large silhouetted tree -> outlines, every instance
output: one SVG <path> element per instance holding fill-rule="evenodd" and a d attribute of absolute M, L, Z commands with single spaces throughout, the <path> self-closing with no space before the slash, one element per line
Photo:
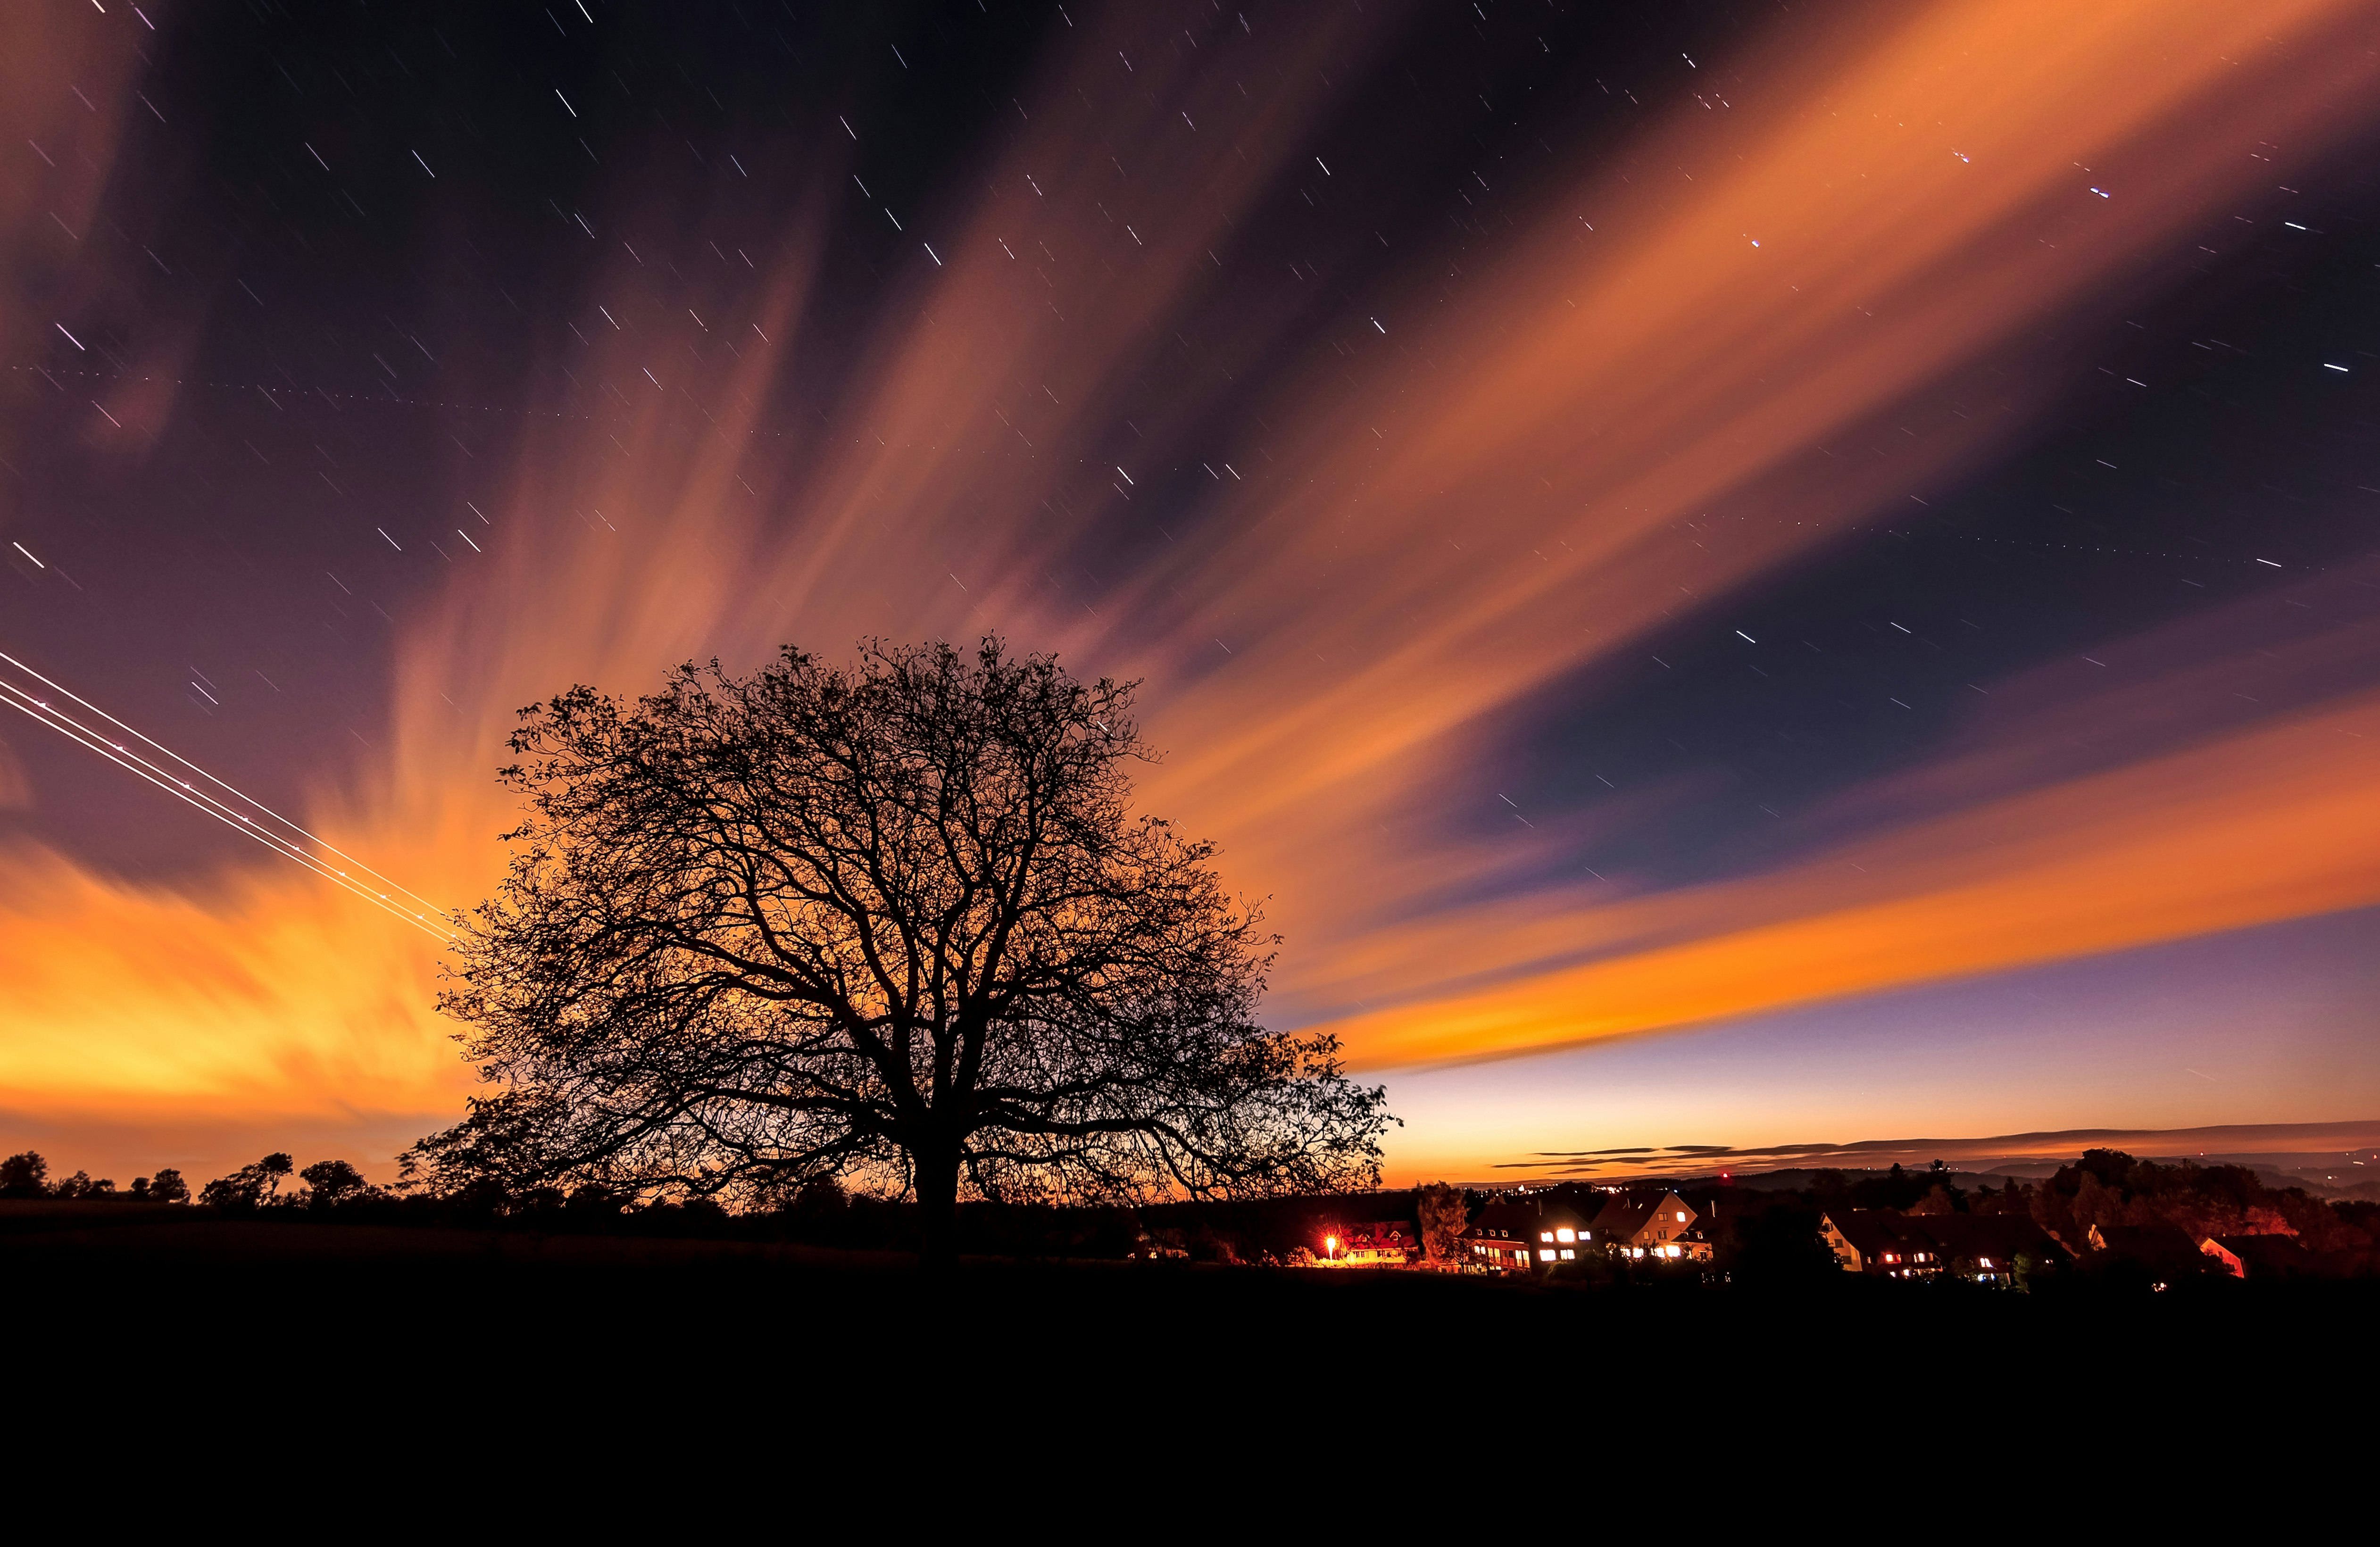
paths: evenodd
<path fill-rule="evenodd" d="M 468 926 L 442 1006 L 468 1025 L 466 1052 L 502 1090 L 408 1157 L 415 1175 L 459 1191 L 475 1182 L 593 1185 L 767 1204 L 830 1175 L 914 1194 L 929 1258 L 948 1256 L 959 1196 L 1104 1198 L 1325 1189 L 1377 1181 L 1385 1096 L 1343 1076 L 1333 1037 L 1269 1032 L 1254 1018 L 1272 940 L 1210 868 L 1214 848 L 1129 810 L 1128 762 L 1148 756 L 1129 716 L 1133 685 L 1079 683 L 1047 657 L 1011 657 L 995 638 L 974 652 L 869 644 L 848 671 L 794 650 L 748 679 L 687 665 L 633 705 L 581 688 L 525 712 L 504 777 L 528 803 L 508 880 Z"/>

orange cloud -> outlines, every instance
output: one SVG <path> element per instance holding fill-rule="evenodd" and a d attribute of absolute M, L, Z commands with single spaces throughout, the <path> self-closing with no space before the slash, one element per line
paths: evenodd
<path fill-rule="evenodd" d="M 453 1109 L 469 1082 L 430 1010 L 425 986 L 434 944 L 344 894 L 269 870 L 232 876 L 205 892 L 187 895 L 103 881 L 39 852 L 0 852 L 0 896 L 6 899 L 6 927 L 0 930 L 0 981 L 6 984 L 6 1036 L 0 1036 L 0 1108 L 125 1117 L 224 1112 L 316 1118 L 362 1110 L 431 1112 Z"/>
<path fill-rule="evenodd" d="M 2370 795 L 2380 771 L 2380 694 L 2365 694 L 2319 713 L 2237 736 L 2200 749 L 1984 806 L 1815 858 L 1786 871 L 1552 918 L 1539 927 L 1590 950 L 1605 940 L 1634 944 L 1579 965 L 1536 973 L 1484 992 L 1417 1002 L 1335 1022 L 1354 1060 L 1370 1067 L 1489 1057 L 1737 1016 L 1818 1000 L 2080 956 L 2380 902 L 2380 805 Z"/>
<path fill-rule="evenodd" d="M 2244 135 L 2304 144 L 2365 116 L 2377 67 L 2362 48 L 2306 55 L 2356 13 L 2320 0 L 2274 9 L 2137 3 L 2092 7 L 2010 2 L 1934 6 L 1848 65 L 1807 65 L 1774 136 L 1689 183 L 1706 131 L 1679 131 L 1633 160 L 1634 172 L 1677 170 L 1658 193 L 1611 178 L 1580 189 L 1579 207 L 1612 207 L 1608 244 L 1591 246 L 1568 210 L 1501 271 L 1488 297 L 1434 329 L 1421 360 L 1352 408 L 1317 416 L 1292 462 L 1316 469 L 1281 504 L 1259 508 L 1200 577 L 1200 607 L 1179 626 L 1175 650 L 1213 661 L 1212 635 L 1235 633 L 1233 668 L 1200 672 L 1165 722 L 1184 758 L 1164 783 L 1169 798 L 1336 844 L 1463 755 L 1457 730 L 1638 635 L 1961 470 L 1998 445 L 2016 403 L 1925 422 L 1925 436 L 1811 469 L 1814 449 L 1855 431 L 2172 242 L 2264 173 L 2238 152 Z M 1261 841 L 1265 864 L 1292 871 L 1311 865 Z"/>

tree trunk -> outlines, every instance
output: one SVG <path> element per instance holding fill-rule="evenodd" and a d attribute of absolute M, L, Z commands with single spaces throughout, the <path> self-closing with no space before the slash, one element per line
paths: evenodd
<path fill-rule="evenodd" d="M 956 1267 L 956 1206 L 960 1163 L 959 1147 L 953 1145 L 922 1150 L 914 1154 L 914 1188 L 919 1210 L 920 1241 L 920 1268 L 931 1273 L 946 1273 Z"/>

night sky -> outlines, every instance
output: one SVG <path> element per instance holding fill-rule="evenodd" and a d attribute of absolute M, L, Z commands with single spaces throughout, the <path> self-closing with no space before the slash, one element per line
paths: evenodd
<path fill-rule="evenodd" d="M 1087 674 L 1143 678 L 1147 806 L 1208 835 L 1285 937 L 1267 1012 L 1277 1026 L 1330 1024 L 1392 1098 L 1389 1175 L 1483 1177 L 1549 1151 L 2109 1127 L 2338 1122 L 2380 1113 L 2380 16 L 2344 1 L 1794 6 L 796 4 L 198 5 L 31 0 L 1 12 L 0 608 L 0 1145 L 119 1174 L 308 1147 L 374 1166 L 456 1113 L 472 1082 L 433 1011 L 438 940 L 36 722 L 67 689 L 442 908 L 475 904 L 503 871 L 502 740 L 516 707 L 578 681 L 633 694 L 678 661 L 998 632 Z"/>

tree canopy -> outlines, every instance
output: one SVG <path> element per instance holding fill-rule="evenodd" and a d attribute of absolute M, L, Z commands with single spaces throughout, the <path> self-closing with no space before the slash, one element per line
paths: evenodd
<path fill-rule="evenodd" d="M 856 668 L 839 668 L 793 648 L 748 678 L 687 664 L 633 704 L 580 687 L 524 712 L 504 779 L 528 809 L 503 888 L 464 925 L 442 1007 L 466 1024 L 466 1051 L 500 1091 L 408 1155 L 415 1176 L 459 1188 L 480 1177 L 771 1202 L 827 1176 L 917 1197 L 931 1252 L 946 1236 L 961 1187 L 985 1197 L 1091 1199 L 1325 1190 L 1378 1182 L 1385 1093 L 1347 1078 L 1331 1036 L 1269 1031 L 1256 1017 L 1274 939 L 1215 873 L 1215 848 L 1130 807 L 1129 763 L 1151 757 L 1130 716 L 1135 684 L 1077 682 L 1048 656 L 1012 656 L 995 637 L 969 654 L 944 645 L 865 645 Z"/>

